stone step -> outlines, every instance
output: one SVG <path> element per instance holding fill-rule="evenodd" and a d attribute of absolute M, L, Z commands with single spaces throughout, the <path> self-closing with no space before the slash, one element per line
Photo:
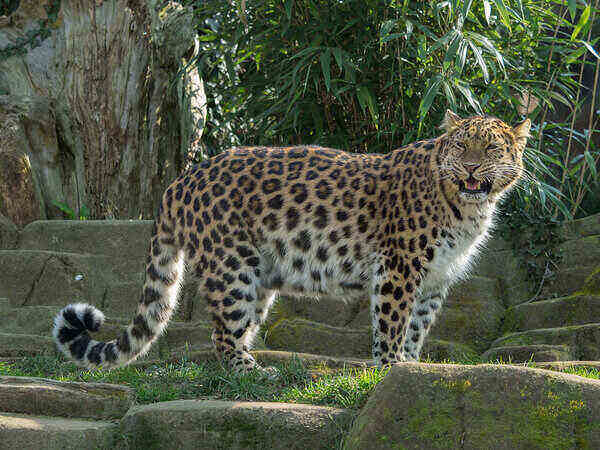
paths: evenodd
<path fill-rule="evenodd" d="M 551 345 L 566 345 L 572 349 L 572 359 L 585 360 L 600 360 L 600 323 L 564 327 L 552 328 L 538 329 L 512 333 L 506 335 L 493 342 L 490 350 L 498 347 L 515 346 L 524 346 L 540 344 Z"/>
<path fill-rule="evenodd" d="M 551 449 L 600 448 L 600 381 L 540 369 L 502 365 L 487 365 L 464 366 L 444 364 L 421 364 L 408 363 L 393 366 L 386 378 L 375 387 L 366 404 L 361 410 L 344 442 L 344 450 L 387 450 L 392 448 L 425 449 L 443 448 L 454 449 Z"/>
<path fill-rule="evenodd" d="M 8 308 L 0 316 L 0 357 L 34 356 L 38 354 L 55 354 L 55 346 L 52 337 L 53 321 L 56 314 L 60 311 L 61 307 L 51 306 L 38 306 L 34 307 Z M 210 336 L 212 332 L 212 326 L 206 321 L 186 322 L 178 322 L 174 321 L 169 323 L 166 331 L 151 348 L 149 357 L 167 356 L 175 351 L 179 351 L 183 348 L 196 349 L 203 349 L 212 345 Z M 124 328 L 130 321 L 131 317 L 108 317 L 98 332 L 91 334 L 93 339 L 105 341 L 114 339 L 119 336 Z M 257 347 L 264 347 L 260 339 L 257 339 Z"/>
<path fill-rule="evenodd" d="M 505 333 L 510 332 L 531 330 L 545 328 L 553 328 L 584 324 L 597 322 L 600 317 L 600 296 L 594 296 L 578 295 L 543 301 L 532 302 L 518 305 L 509 309 L 506 314 L 503 324 L 503 330 Z"/>
<path fill-rule="evenodd" d="M 500 279 L 500 284 L 502 300 L 505 306 L 510 306 L 518 304 L 530 298 L 534 294 L 537 287 L 528 277 L 526 270 L 524 270 L 521 258 L 512 249 L 508 249 L 496 251 L 484 248 L 475 259 L 471 273 L 472 276 L 478 276 L 495 279 Z M 498 264 L 500 260 L 502 262 L 501 271 Z"/>
<path fill-rule="evenodd" d="M 354 417 L 354 412 L 344 409 L 311 405 L 261 402 L 237 402 L 210 400 L 203 401 L 191 400 L 180 400 L 133 407 L 121 421 L 121 430 L 130 448 L 148 448 L 148 444 L 152 442 L 153 448 L 204 449 L 311 449 L 326 449 L 337 448 Z"/>
<path fill-rule="evenodd" d="M 53 221 L 36 221 L 26 226 L 22 231 L 19 247 L 23 249 L 38 250 L 46 250 L 132 258 L 144 261 L 148 251 L 153 220 L 91 220 L 79 221 L 55 220 Z"/>
<path fill-rule="evenodd" d="M 600 235 L 593 235 L 580 238 L 569 240 L 561 244 L 557 247 L 557 251 L 561 259 L 560 269 L 587 266 L 596 266 L 600 265 Z"/>
<path fill-rule="evenodd" d="M 18 377 L 0 376 L 0 411 L 25 414 L 106 420 L 111 419 L 120 419 L 133 404 L 135 395 L 133 389 L 123 386 L 101 383 L 65 382 L 33 377 Z"/>
<path fill-rule="evenodd" d="M 587 361 L 569 360 L 567 361 L 560 361 L 538 362 L 535 363 L 534 366 L 542 369 L 562 371 L 574 368 L 582 368 L 590 370 L 600 370 L 600 361 Z"/>
<path fill-rule="evenodd" d="M 556 270 L 553 274 L 545 280 L 539 298 L 542 299 L 551 299 L 551 298 L 568 296 L 583 290 L 587 280 L 592 273 L 599 267 L 596 266 L 580 266 L 569 268 Z M 600 260 L 598 264 L 600 267 Z"/>
<path fill-rule="evenodd" d="M 0 249 L 11 249 L 15 248 L 18 244 L 18 240 L 19 236 L 18 228 L 13 224 L 11 220 L 0 214 Z"/>
<path fill-rule="evenodd" d="M 495 347 L 485 352 L 480 358 L 484 361 L 496 362 L 499 361 L 506 363 L 520 363 L 532 361 L 568 361 L 574 359 L 574 353 L 571 347 L 564 345 L 558 345 L 536 344 L 538 345 L 508 346 Z"/>
<path fill-rule="evenodd" d="M 118 424 L 108 421 L 93 421 L 29 415 L 10 413 L 0 413 L 0 425 L 1 447 L 7 449 L 21 449 L 50 450 L 63 449 L 67 450 L 94 449 L 108 449 L 115 448 L 115 444 L 118 437 Z"/>
<path fill-rule="evenodd" d="M 53 339 L 49 337 L 34 335 L 23 334 L 5 333 L 0 333 L 0 357 L 19 357 L 26 356 L 49 355 L 56 355 L 57 353 Z"/>
<path fill-rule="evenodd" d="M 500 327 L 505 311 L 500 294 L 499 279 L 478 276 L 474 276 L 453 286 L 434 325 L 430 335 L 431 338 L 460 343 L 467 345 L 479 352 L 484 352 L 499 335 Z M 371 327 L 371 319 L 370 308 L 361 309 L 348 326 L 354 328 Z"/>
<path fill-rule="evenodd" d="M 563 239 L 568 240 L 576 239 L 576 238 L 596 235 L 600 235 L 600 214 L 596 214 L 587 217 L 563 223 L 559 228 L 559 234 Z"/>
<path fill-rule="evenodd" d="M 322 296 L 317 299 L 309 297 L 290 297 L 281 295 L 277 300 L 269 312 L 267 323 L 272 324 L 282 319 L 288 319 L 299 318 L 322 323 L 333 326 L 342 327 L 350 323 L 361 309 L 368 308 L 369 302 L 367 297 L 359 300 L 355 299 L 347 299 Z"/>
<path fill-rule="evenodd" d="M 124 272 L 117 261 L 107 256 L 86 255 L 71 253 L 47 251 L 15 250 L 2 250 L 0 254 L 0 297 L 9 297 L 11 306 L 53 305 L 63 305 L 77 301 L 83 301 L 97 305 L 101 307 L 107 286 L 118 281 L 122 281 L 128 272 Z"/>
<path fill-rule="evenodd" d="M 366 328 L 356 329 L 345 327 L 335 327 L 302 319 L 282 319 L 267 330 L 265 334 L 265 344 L 269 349 L 331 356 L 335 357 L 370 358 L 372 335 L 370 330 Z M 435 361 L 452 360 L 461 360 L 465 358 L 472 358 L 477 353 L 469 347 L 459 343 L 433 339 L 427 339 L 421 355 L 421 360 L 430 359 Z"/>

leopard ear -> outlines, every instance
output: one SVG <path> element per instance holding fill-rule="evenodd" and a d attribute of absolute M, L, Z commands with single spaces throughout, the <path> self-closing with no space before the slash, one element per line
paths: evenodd
<path fill-rule="evenodd" d="M 447 109 L 445 115 L 444 119 L 440 127 L 440 128 L 444 129 L 448 134 L 457 128 L 461 120 L 461 118 L 456 114 L 449 109 Z"/>
<path fill-rule="evenodd" d="M 518 143 L 524 146 L 527 140 L 530 136 L 531 120 L 527 119 L 515 126 L 512 130 L 516 140 Z"/>

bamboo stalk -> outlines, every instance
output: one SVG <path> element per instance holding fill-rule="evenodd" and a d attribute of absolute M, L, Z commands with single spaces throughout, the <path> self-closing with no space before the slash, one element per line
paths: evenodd
<path fill-rule="evenodd" d="M 596 63 L 594 80 L 592 94 L 592 100 L 590 112 L 588 120 L 588 133 L 586 141 L 585 152 L 588 152 L 593 134 L 594 130 L 593 125 L 593 121 L 598 83 L 600 68 L 600 59 L 596 58 Z M 584 158 L 580 173 L 578 185 L 578 190 L 575 203 L 571 212 L 573 216 L 581 204 L 584 194 L 584 178 L 587 167 L 587 159 Z M 596 0 L 591 18 L 590 27 L 588 34 L 588 41 L 594 24 L 596 12 L 599 6 L 600 0 Z M 598 158 L 593 162 L 598 163 Z"/>

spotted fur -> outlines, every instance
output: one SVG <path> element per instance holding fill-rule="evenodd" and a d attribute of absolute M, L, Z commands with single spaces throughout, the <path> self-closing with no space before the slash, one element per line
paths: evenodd
<path fill-rule="evenodd" d="M 104 316 L 91 305 L 76 304 L 65 307 L 56 318 L 54 335 L 62 352 L 84 366 L 112 367 L 126 364 L 145 352 L 164 329 L 175 308 L 185 267 L 199 282 L 198 296 L 206 300 L 213 325 L 212 341 L 219 356 L 235 370 L 243 371 L 258 367 L 248 350 L 277 293 L 312 295 L 326 294 L 341 297 L 370 296 L 373 321 L 373 357 L 378 365 L 418 359 L 425 338 L 441 308 L 449 286 L 466 272 L 473 255 L 486 238 L 497 202 L 516 182 L 522 173 L 522 156 L 530 126 L 529 120 L 513 128 L 495 118 L 477 116 L 463 119 L 448 111 L 443 126 L 445 133 L 435 139 L 416 142 L 386 154 L 351 154 L 332 149 L 306 146 L 282 148 L 247 147 L 228 150 L 195 166 L 172 183 L 163 196 L 153 230 L 144 286 L 135 318 L 117 339 L 106 343 L 93 340 L 87 332 L 98 330 Z"/>

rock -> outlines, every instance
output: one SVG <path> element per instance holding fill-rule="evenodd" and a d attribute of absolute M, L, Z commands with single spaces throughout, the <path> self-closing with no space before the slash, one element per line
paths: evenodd
<path fill-rule="evenodd" d="M 28 414 L 80 418 L 107 419 L 120 419 L 133 404 L 135 395 L 133 389 L 127 387 L 103 383 L 64 382 L 39 378 L 0 376 L 0 409 L 4 412 L 23 413 Z"/>
<path fill-rule="evenodd" d="M 472 273 L 474 275 L 490 278 L 500 279 L 500 294 L 504 305 L 511 306 L 525 301 L 531 297 L 537 287 L 532 281 L 528 279 L 526 271 L 521 261 L 515 254 L 513 250 L 504 250 L 492 252 L 487 252 L 483 250 L 481 255 L 476 260 Z"/>
<path fill-rule="evenodd" d="M 587 217 L 564 223 L 559 227 L 559 234 L 563 240 L 569 240 L 595 235 L 600 235 L 600 214 L 596 214 Z"/>
<path fill-rule="evenodd" d="M 451 291 L 437 319 L 431 332 L 431 337 L 439 339 L 461 343 L 469 346 L 477 351 L 482 352 L 499 336 L 501 322 L 505 312 L 500 295 L 500 289 L 498 280 L 484 277 L 475 276 L 454 286 Z"/>
<path fill-rule="evenodd" d="M 33 356 L 48 354 L 56 354 L 55 344 L 52 338 L 48 337 L 23 334 L 4 333 L 0 333 L 0 356 L 5 357 L 10 357 Z"/>
<path fill-rule="evenodd" d="M 348 325 L 349 328 L 359 329 L 360 328 L 366 328 L 364 327 L 370 328 L 372 325 L 372 321 L 370 307 L 368 306 L 359 311 Z"/>
<path fill-rule="evenodd" d="M 66 450 L 99 449 L 110 449 L 115 447 L 117 437 L 118 425 L 108 421 L 92 421 L 60 418 L 40 417 L 28 415 L 5 413 L 0 413 L 0 434 L 2 438 L 2 447 L 7 449 Z"/>
<path fill-rule="evenodd" d="M 121 421 L 121 431 L 129 448 L 163 448 L 196 449 L 200 446 L 204 449 L 328 449 L 337 447 L 354 416 L 351 411 L 335 408 L 309 405 L 277 403 L 180 400 L 133 407 Z"/>
<path fill-rule="evenodd" d="M 475 276 L 467 280 L 457 284 L 452 289 L 440 313 L 437 317 L 430 335 L 431 338 L 461 343 L 481 352 L 488 348 L 492 341 L 499 336 L 500 327 L 505 311 L 500 295 L 500 289 L 498 279 Z M 371 327 L 371 316 L 369 308 L 360 311 L 348 326 L 354 328 Z"/>
<path fill-rule="evenodd" d="M 148 251 L 153 220 L 87 220 L 75 221 L 38 221 L 30 224 L 23 229 L 19 248 L 79 253 L 86 254 L 105 255 L 117 257 L 126 257 L 138 260 L 144 263 Z"/>
<path fill-rule="evenodd" d="M 544 328 L 552 328 L 591 323 L 600 320 L 600 296 L 595 296 L 575 295 L 551 300 L 532 302 L 518 305 L 509 309 L 506 314 L 503 324 L 503 332 L 522 331 Z"/>
<path fill-rule="evenodd" d="M 60 307 L 54 306 L 39 306 L 35 307 L 6 308 L 0 316 L 0 333 L 15 334 L 25 334 L 50 336 L 53 325 L 53 319 L 60 309 Z"/>
<path fill-rule="evenodd" d="M 426 339 L 422 351 L 420 358 L 421 361 L 444 362 L 461 362 L 472 361 L 478 359 L 478 353 L 468 346 L 460 343 L 436 339 Z"/>
<path fill-rule="evenodd" d="M 595 266 L 578 266 L 556 270 L 553 275 L 547 278 L 544 282 L 541 293 L 539 296 L 540 299 L 547 299 L 568 296 L 576 292 L 582 291 L 587 280 L 590 276 L 599 267 Z M 597 290 L 596 295 L 600 295 L 600 285 Z"/>
<path fill-rule="evenodd" d="M 17 227 L 13 224 L 11 220 L 1 214 L 0 215 L 0 249 L 13 249 L 17 247 L 19 235 Z"/>
<path fill-rule="evenodd" d="M 301 319 L 295 319 L 289 320 L 283 319 L 267 331 L 265 339 L 266 345 L 271 349 L 338 357 L 345 357 L 367 359 L 371 358 L 371 347 L 372 337 L 371 330 L 366 328 L 358 329 L 335 327 Z M 455 361 L 475 358 L 477 353 L 467 346 L 459 343 L 433 339 L 426 339 L 420 359 L 428 359 L 436 361 L 451 360 Z"/>
<path fill-rule="evenodd" d="M 559 345 L 566 345 L 573 349 L 573 359 L 584 360 L 600 360 L 600 323 L 574 326 L 531 330 L 509 334 L 498 339 L 492 343 L 492 348 L 510 346 L 523 346 L 536 344 Z"/>
<path fill-rule="evenodd" d="M 345 358 L 339 358 L 321 355 L 270 350 L 256 350 L 251 352 L 257 361 L 263 366 L 268 366 L 277 363 L 289 363 L 295 360 L 299 360 L 305 367 L 325 367 L 335 369 L 354 367 L 358 367 L 362 368 L 372 366 L 374 361 L 371 359 Z"/>
<path fill-rule="evenodd" d="M 371 331 L 364 329 L 357 330 L 326 325 L 301 319 L 283 319 L 267 330 L 265 338 L 266 345 L 272 349 L 325 355 L 337 357 L 348 357 L 367 358 L 371 357 Z"/>
<path fill-rule="evenodd" d="M 571 347 L 564 345 L 554 345 L 539 344 L 535 345 L 511 346 L 494 347 L 484 353 L 481 357 L 482 361 L 518 363 L 533 361 L 559 361 L 572 360 L 574 352 Z"/>
<path fill-rule="evenodd" d="M 539 368 L 550 370 L 555 370 L 562 371 L 575 368 L 581 368 L 591 370 L 600 370 L 600 361 L 561 361 L 541 362 L 537 362 L 533 364 L 535 366 Z"/>
<path fill-rule="evenodd" d="M 570 240 L 563 243 L 557 247 L 558 254 L 561 256 L 560 268 L 566 268 L 584 266 L 596 266 L 600 261 L 600 235 L 595 236 L 591 236 Z"/>
<path fill-rule="evenodd" d="M 442 448 L 481 449 L 485 448 L 504 449 L 555 448 L 565 449 L 581 447 L 600 448 L 600 381 L 545 370 L 501 365 L 458 366 L 406 363 L 394 366 L 386 378 L 376 387 L 358 416 L 345 440 L 345 449 L 423 449 Z"/>
<path fill-rule="evenodd" d="M 5 250 L 0 252 L 0 260 L 2 267 L 0 274 L 0 296 L 9 297 L 12 306 L 57 305 L 64 305 L 78 301 L 84 301 L 101 307 L 106 281 L 107 274 L 112 270 L 111 259 L 106 257 L 79 255 L 68 253 L 40 251 L 16 250 Z"/>
<path fill-rule="evenodd" d="M 600 296 L 600 266 L 596 266 L 586 278 L 584 282 L 582 287 L 579 292 L 583 294 L 591 295 Z"/>
<path fill-rule="evenodd" d="M 177 322 L 170 322 L 165 333 L 161 336 L 156 344 L 162 354 L 166 354 L 173 351 L 178 348 L 185 347 L 190 349 L 212 347 L 211 335 L 212 331 L 212 326 L 205 322 L 198 322 L 193 324 Z"/>
<path fill-rule="evenodd" d="M 325 296 L 318 299 L 307 297 L 295 297 L 281 296 L 272 307 L 267 321 L 272 324 L 282 319 L 288 319 L 299 318 L 339 327 L 345 326 L 352 321 L 353 317 L 357 314 L 361 303 L 365 306 L 368 306 L 368 299 L 361 302 L 355 300 L 347 300 Z"/>

